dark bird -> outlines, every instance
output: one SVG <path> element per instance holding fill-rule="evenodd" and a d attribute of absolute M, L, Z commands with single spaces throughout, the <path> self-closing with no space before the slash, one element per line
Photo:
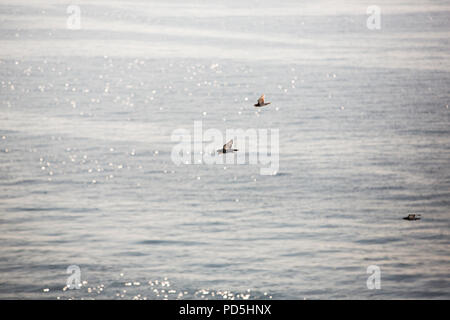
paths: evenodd
<path fill-rule="evenodd" d="M 405 220 L 409 220 L 411 221 L 418 220 L 422 219 L 420 218 L 420 214 L 408 214 L 408 216 L 403 218 Z"/>
<path fill-rule="evenodd" d="M 238 151 L 238 149 L 232 149 L 233 140 L 231 140 L 225 144 L 222 149 L 218 149 L 217 152 L 220 154 L 224 153 L 228 153 Z"/>
<path fill-rule="evenodd" d="M 272 102 L 267 102 L 266 104 L 264 100 L 265 98 L 263 93 L 259 99 L 258 98 L 257 104 L 253 105 L 256 107 L 260 107 L 265 106 L 270 104 Z"/>

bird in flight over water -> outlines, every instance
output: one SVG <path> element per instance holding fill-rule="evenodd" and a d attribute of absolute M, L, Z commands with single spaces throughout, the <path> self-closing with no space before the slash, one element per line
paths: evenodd
<path fill-rule="evenodd" d="M 257 104 L 253 105 L 256 107 L 260 107 L 265 106 L 271 103 L 272 102 L 267 102 L 266 104 L 264 100 L 265 98 L 263 93 L 259 99 L 258 98 Z"/>
<path fill-rule="evenodd" d="M 420 219 L 420 214 L 416 215 L 417 214 L 408 214 L 408 216 L 403 218 L 405 220 L 420 220 L 421 218 Z"/>
<path fill-rule="evenodd" d="M 237 149 L 232 149 L 233 140 L 231 140 L 225 144 L 222 149 L 218 149 L 217 152 L 220 154 L 234 152 L 239 150 Z"/>

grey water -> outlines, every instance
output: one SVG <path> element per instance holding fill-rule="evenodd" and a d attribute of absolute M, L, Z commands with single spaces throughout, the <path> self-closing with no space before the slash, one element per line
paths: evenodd
<path fill-rule="evenodd" d="M 56 1 L 0 1 L 0 299 L 450 299 L 450 5 L 445 1 L 379 1 L 381 29 L 367 28 L 367 4 L 359 1 L 173 1 L 92 1 L 79 3 L 81 30 L 69 29 L 67 4 Z M 202 121 L 204 129 L 250 128 L 279 129 L 279 169 L 272 175 L 260 175 L 260 165 L 246 163 L 233 165 L 173 164 L 171 134 L 179 128 L 193 132 L 194 121 Z M 81 270 L 82 289 L 67 290 L 67 267 L 76 264 Z M 368 266 L 379 266 L 381 288 L 370 290 Z M 272 104 L 259 110 L 252 106 L 263 92 Z M 421 221 L 401 220 L 410 213 L 421 214 Z"/>

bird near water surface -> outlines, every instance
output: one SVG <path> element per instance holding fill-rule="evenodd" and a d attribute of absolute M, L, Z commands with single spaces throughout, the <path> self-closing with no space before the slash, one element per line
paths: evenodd
<path fill-rule="evenodd" d="M 403 218 L 404 220 L 408 220 L 412 221 L 419 220 L 421 219 L 420 214 L 407 214 L 409 215 Z"/>
<path fill-rule="evenodd" d="M 218 149 L 217 151 L 219 154 L 230 153 L 238 151 L 238 149 L 234 149 L 232 148 L 233 140 L 231 140 L 225 144 L 222 149 Z"/>
<path fill-rule="evenodd" d="M 260 107 L 265 106 L 270 104 L 272 102 L 265 102 L 265 97 L 263 93 L 259 99 L 258 99 L 256 104 L 253 105 L 256 107 Z"/>

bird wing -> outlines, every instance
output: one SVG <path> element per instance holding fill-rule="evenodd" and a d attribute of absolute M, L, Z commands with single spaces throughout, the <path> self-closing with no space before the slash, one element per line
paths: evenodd
<path fill-rule="evenodd" d="M 230 141 L 226 143 L 223 147 L 225 150 L 231 149 L 233 142 L 233 140 L 230 140 Z"/>
<path fill-rule="evenodd" d="M 258 98 L 258 103 L 259 105 L 263 105 L 264 103 L 264 98 L 265 98 L 263 93 L 259 99 Z"/>

